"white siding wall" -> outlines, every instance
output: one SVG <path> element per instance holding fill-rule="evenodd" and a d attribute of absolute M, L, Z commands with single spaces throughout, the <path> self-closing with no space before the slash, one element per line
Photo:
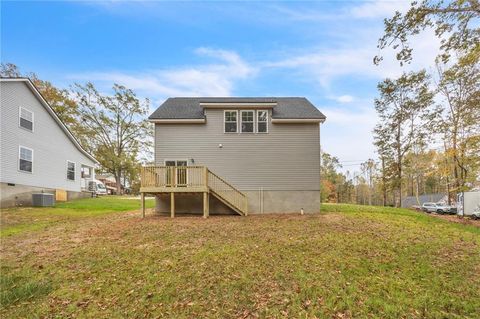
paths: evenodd
<path fill-rule="evenodd" d="M 81 191 L 81 164 L 93 166 L 93 162 L 81 152 L 77 148 L 42 105 L 25 83 L 21 82 L 0 82 L 0 128 L 0 144 L 0 182 L 49 188 L 65 189 L 71 191 Z M 33 149 L 33 173 L 26 173 L 18 170 L 18 159 L 19 145 Z M 34 112 L 34 131 L 30 132 L 19 127 L 19 106 Z M 75 181 L 67 180 L 66 173 L 67 159 L 76 163 Z"/>
<path fill-rule="evenodd" d="M 217 109 L 207 109 L 206 114 L 207 119 L 206 124 L 155 124 L 155 160 L 157 165 L 163 165 L 165 159 L 189 159 L 189 165 L 206 165 L 213 171 L 241 190 L 257 190 L 262 187 L 266 190 L 313 190 L 318 191 L 320 187 L 320 139 L 319 124 L 271 124 L 271 112 L 269 112 L 269 134 L 223 133 L 223 110 Z M 223 148 L 219 148 L 219 144 L 223 144 Z M 192 157 L 195 163 L 191 164 Z"/>

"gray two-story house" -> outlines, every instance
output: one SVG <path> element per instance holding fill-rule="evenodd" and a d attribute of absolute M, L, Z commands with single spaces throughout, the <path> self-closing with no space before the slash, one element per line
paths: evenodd
<path fill-rule="evenodd" d="M 32 201 L 32 193 L 44 192 L 58 194 L 62 194 L 62 198 L 69 199 L 91 195 L 87 192 L 88 182 L 94 179 L 96 159 L 86 152 L 29 79 L 25 78 L 0 78 L 0 206 L 5 207 L 19 205 L 29 205 Z"/>
<path fill-rule="evenodd" d="M 141 193 L 157 195 L 157 212 L 187 212 L 192 213 L 203 212 L 206 217 L 210 213 L 236 212 L 242 215 L 249 213 L 286 213 L 299 212 L 312 213 L 320 211 L 320 124 L 325 121 L 325 116 L 305 98 L 296 97 L 268 98 L 169 98 L 148 118 L 155 126 L 155 166 L 143 168 Z"/>

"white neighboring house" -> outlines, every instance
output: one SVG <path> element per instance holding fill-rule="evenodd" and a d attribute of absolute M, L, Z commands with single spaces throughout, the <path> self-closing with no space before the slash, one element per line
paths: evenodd
<path fill-rule="evenodd" d="M 65 125 L 55 113 L 30 80 L 26 78 L 0 78 L 0 207 L 6 207 L 20 205 L 30 205 L 32 198 L 31 194 L 41 192 L 55 193 L 56 190 L 66 191 L 68 199 L 90 196 L 87 183 L 95 178 L 95 168 L 98 163 L 96 159 L 85 151 Z"/>

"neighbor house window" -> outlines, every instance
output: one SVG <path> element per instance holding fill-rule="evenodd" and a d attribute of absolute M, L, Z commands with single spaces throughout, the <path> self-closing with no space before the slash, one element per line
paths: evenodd
<path fill-rule="evenodd" d="M 19 126 L 23 128 L 30 131 L 33 131 L 33 112 L 30 111 L 24 108 L 20 107 L 19 116 Z"/>
<path fill-rule="evenodd" d="M 238 112 L 236 111 L 224 111 L 224 132 L 227 133 L 236 133 L 237 131 L 237 118 Z"/>
<path fill-rule="evenodd" d="M 70 161 L 67 161 L 67 179 L 72 181 L 75 180 L 75 163 Z"/>
<path fill-rule="evenodd" d="M 90 178 L 92 174 L 91 172 L 91 168 L 90 167 L 86 167 L 82 166 L 81 169 L 81 178 Z"/>
<path fill-rule="evenodd" d="M 20 146 L 19 149 L 19 169 L 20 171 L 32 173 L 33 169 L 33 150 L 22 146 Z"/>
<path fill-rule="evenodd" d="M 268 111 L 260 110 L 258 111 L 257 112 L 257 132 L 260 133 L 268 133 Z"/>
<path fill-rule="evenodd" d="M 253 133 L 254 131 L 254 115 L 255 111 L 251 110 L 244 110 L 242 111 L 241 112 L 241 132 L 244 133 Z"/>

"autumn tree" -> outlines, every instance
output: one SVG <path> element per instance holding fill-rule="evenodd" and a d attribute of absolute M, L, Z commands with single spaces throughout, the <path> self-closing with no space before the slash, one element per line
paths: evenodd
<path fill-rule="evenodd" d="M 103 169 L 114 176 L 116 181 L 117 193 L 121 192 L 122 177 L 132 168 L 141 149 L 149 147 L 146 136 L 148 132 L 149 124 L 145 119 L 149 108 L 149 100 L 140 101 L 133 91 L 117 84 L 113 85 L 113 95 L 102 95 L 91 82 L 84 85 L 76 84 L 73 88 L 73 93 L 79 106 L 79 111 L 82 122 L 91 137 L 91 142 L 95 157 L 100 163 Z"/>
<path fill-rule="evenodd" d="M 376 169 L 377 165 L 373 159 L 368 159 L 368 160 L 361 164 L 361 170 L 364 176 L 367 185 L 368 201 L 368 205 L 372 205 L 373 199 L 374 177 L 376 173 Z"/>
<path fill-rule="evenodd" d="M 444 64 L 437 63 L 437 71 L 438 77 L 437 90 L 441 105 L 443 106 L 438 121 L 438 127 L 444 141 L 444 150 L 447 157 L 445 162 L 452 163 L 453 187 L 452 191 L 456 192 L 465 190 L 466 184 L 476 179 L 480 162 L 480 70 L 479 63 L 468 65 L 461 63 L 457 63 L 450 67 L 446 68 Z"/>
<path fill-rule="evenodd" d="M 433 95 L 428 86 L 429 85 L 428 78 L 425 71 L 420 72 L 404 74 L 396 80 L 387 79 L 378 84 L 378 88 L 380 96 L 375 99 L 375 107 L 380 120 L 374 132 L 376 141 L 382 141 L 382 150 L 393 172 L 393 176 L 391 180 L 392 186 L 397 192 L 397 207 L 401 204 L 403 187 L 402 186 L 404 160 L 406 153 L 410 151 L 413 146 L 422 142 L 428 134 L 427 127 L 433 116 L 430 107 L 433 101 Z"/>
<path fill-rule="evenodd" d="M 322 190 L 322 200 L 330 202 L 338 202 L 337 184 L 338 182 L 338 170 L 341 166 L 338 158 L 329 154 L 330 153 L 323 152 L 321 156 L 321 161 L 322 159 L 320 174 L 321 172 Z"/>
<path fill-rule="evenodd" d="M 412 55 L 411 38 L 427 29 L 433 29 L 436 35 L 441 41 L 441 52 L 440 57 L 443 62 L 448 61 L 451 57 L 453 52 L 463 51 L 464 53 L 461 58 L 463 62 L 468 64 L 478 62 L 480 58 L 480 30 L 479 26 L 480 14 L 480 0 L 416 0 L 411 3 L 409 10 L 404 14 L 397 11 L 393 17 L 384 20 L 385 31 L 383 36 L 379 39 L 378 48 L 383 49 L 391 47 L 397 52 L 396 57 L 402 66 L 405 62 L 409 63 L 412 59 Z M 379 64 L 382 59 L 382 56 L 375 56 L 374 63 Z"/>

